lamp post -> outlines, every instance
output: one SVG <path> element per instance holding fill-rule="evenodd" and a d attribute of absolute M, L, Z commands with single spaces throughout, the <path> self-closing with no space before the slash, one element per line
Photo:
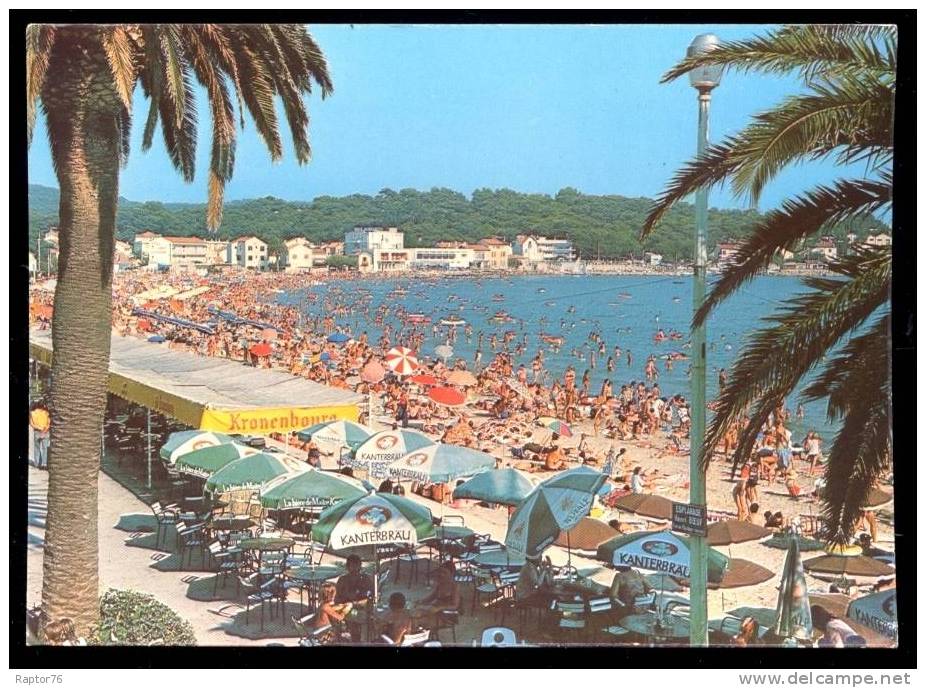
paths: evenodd
<path fill-rule="evenodd" d="M 706 325 L 702 324 L 692 330 L 691 424 L 690 429 L 690 505 L 706 507 L 706 474 L 701 465 L 706 424 Z M 705 647 L 708 643 L 707 620 L 707 580 L 708 546 L 705 537 L 691 536 L 690 645 Z M 704 300 L 706 277 L 707 249 L 707 219 L 708 189 L 703 187 L 696 192 L 693 291 L 693 312 L 698 312 Z M 720 82 L 721 69 L 718 65 L 695 68 L 689 72 L 690 83 L 698 92 L 699 109 L 697 152 L 700 157 L 707 149 L 709 112 L 711 92 Z M 703 34 L 694 38 L 687 51 L 689 58 L 717 48 L 719 41 L 713 34 Z"/>

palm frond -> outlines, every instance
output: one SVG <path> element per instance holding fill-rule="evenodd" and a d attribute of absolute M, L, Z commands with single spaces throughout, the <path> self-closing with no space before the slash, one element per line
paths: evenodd
<path fill-rule="evenodd" d="M 841 26 L 836 28 L 816 25 L 783 27 L 766 35 L 739 41 L 724 41 L 715 49 L 697 56 L 686 57 L 662 77 L 662 82 L 672 81 L 697 67 L 712 65 L 722 66 L 726 70 L 754 71 L 767 73 L 784 74 L 797 71 L 808 81 L 821 74 L 841 74 L 867 72 L 879 77 L 892 80 L 896 70 L 896 35 L 874 26 Z"/>
<path fill-rule="evenodd" d="M 55 28 L 49 25 L 31 24 L 26 27 L 26 88 L 27 124 L 27 141 L 31 144 L 36 116 L 37 103 L 44 86 L 52 48 L 55 38 Z"/>
<path fill-rule="evenodd" d="M 198 35 L 206 52 L 215 61 L 217 69 L 228 76 L 233 85 L 238 104 L 240 123 L 243 129 L 245 125 L 244 113 L 245 106 L 242 94 L 242 86 L 238 71 L 237 60 L 223 26 L 211 24 L 204 24 L 187 27 Z"/>
<path fill-rule="evenodd" d="M 820 187 L 799 198 L 785 201 L 782 207 L 771 212 L 760 222 L 753 232 L 738 249 L 730 264 L 726 266 L 693 320 L 693 326 L 700 326 L 718 305 L 767 268 L 777 254 L 784 250 L 793 250 L 800 240 L 812 235 L 823 228 L 854 217 L 862 217 L 890 205 L 892 196 L 892 175 L 883 175 L 881 181 L 861 180 L 840 180 L 831 187 Z"/>
<path fill-rule="evenodd" d="M 779 311 L 763 320 L 772 326 L 754 332 L 733 368 L 728 383 L 719 396 L 717 409 L 706 433 L 704 454 L 700 458 L 705 467 L 713 449 L 718 445 L 737 417 L 747 412 L 759 401 L 780 400 L 796 388 L 800 381 L 840 340 L 859 326 L 890 297 L 890 254 L 886 252 L 864 252 L 859 255 L 845 258 L 830 265 L 847 278 L 806 279 L 805 284 L 813 290 L 799 294 L 787 300 Z M 758 428 L 756 432 L 746 431 L 741 437 L 734 462 L 742 460 L 754 443 Z"/>
<path fill-rule="evenodd" d="M 133 91 L 134 91 L 137 73 L 134 56 L 134 44 L 126 27 L 117 25 L 104 28 L 101 35 L 102 44 L 108 60 L 116 88 L 125 108 L 131 109 Z"/>
<path fill-rule="evenodd" d="M 186 109 L 185 105 L 186 85 L 186 66 L 178 33 L 179 27 L 172 25 L 158 25 L 157 31 L 163 63 L 164 82 L 166 86 L 165 92 L 172 107 L 175 125 L 178 129 L 182 126 Z M 165 113 L 162 109 L 162 119 Z"/>
<path fill-rule="evenodd" d="M 272 161 L 278 161 L 283 153 L 274 104 L 275 93 L 272 76 L 266 61 L 249 43 L 244 32 L 233 45 L 241 78 L 249 87 L 245 89 L 242 94 L 249 113 L 253 119 L 258 131 L 268 148 Z"/>

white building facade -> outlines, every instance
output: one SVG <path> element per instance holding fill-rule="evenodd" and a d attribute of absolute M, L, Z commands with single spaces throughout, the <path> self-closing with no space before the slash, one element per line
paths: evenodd
<path fill-rule="evenodd" d="M 228 261 L 232 264 L 250 269 L 263 270 L 267 268 L 269 260 L 267 244 L 255 236 L 241 237 L 231 242 L 229 249 L 230 256 L 235 259 Z"/>
<path fill-rule="evenodd" d="M 370 253 L 378 249 L 385 250 L 400 250 L 404 248 L 404 233 L 396 227 L 368 226 L 357 226 L 352 231 L 345 234 L 343 251 L 345 255 L 357 255 L 363 252 Z"/>

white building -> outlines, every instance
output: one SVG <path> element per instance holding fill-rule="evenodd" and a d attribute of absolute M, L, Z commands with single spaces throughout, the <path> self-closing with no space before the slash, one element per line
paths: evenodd
<path fill-rule="evenodd" d="M 576 259 L 576 253 L 572 241 L 568 239 L 559 239 L 528 235 L 518 235 L 512 246 L 512 254 L 529 262 L 535 262 L 544 261 L 548 262 L 559 261 L 571 261 Z"/>
<path fill-rule="evenodd" d="M 513 255 L 529 262 L 538 262 L 542 260 L 542 256 L 538 246 L 536 237 L 525 235 L 518 235 L 512 245 L 512 251 Z"/>
<path fill-rule="evenodd" d="M 644 262 L 648 265 L 653 266 L 657 266 L 661 264 L 663 260 L 663 255 L 658 253 L 650 252 L 644 252 Z"/>
<path fill-rule="evenodd" d="M 717 250 L 716 261 L 718 265 L 725 265 L 733 262 L 740 247 L 740 243 L 731 243 L 721 243 L 717 244 Z"/>
<path fill-rule="evenodd" d="M 251 269 L 264 270 L 268 264 L 268 247 L 266 243 L 254 236 L 241 237 L 231 242 L 229 249 L 230 253 L 234 260 L 229 260 L 229 263 Z"/>
<path fill-rule="evenodd" d="M 871 246 L 892 246 L 892 236 L 884 232 L 877 234 L 868 236 L 865 240 L 864 244 Z"/>
<path fill-rule="evenodd" d="M 135 235 L 133 242 L 134 252 L 143 259 L 149 257 L 149 246 L 152 241 L 157 238 L 161 238 L 161 235 L 150 231 L 146 231 Z"/>
<path fill-rule="evenodd" d="M 133 252 L 133 244 L 122 240 L 116 240 L 114 250 L 115 258 L 117 262 L 129 262 L 134 257 Z"/>
<path fill-rule="evenodd" d="M 363 252 L 370 253 L 376 249 L 387 250 L 400 250 L 404 248 L 404 233 L 396 227 L 368 226 L 357 226 L 352 231 L 345 234 L 343 251 L 345 255 L 357 255 Z"/>
<path fill-rule="evenodd" d="M 166 267 L 171 269 L 186 270 L 198 268 L 206 264 L 207 256 L 206 243 L 203 239 L 196 237 L 157 237 L 150 241 L 147 248 L 149 264 Z"/>
<path fill-rule="evenodd" d="M 810 254 L 818 256 L 828 260 L 835 259 L 837 256 L 837 247 L 835 241 L 831 239 L 821 239 L 815 246 L 810 249 Z"/>
<path fill-rule="evenodd" d="M 288 271 L 292 271 L 309 270 L 315 265 L 315 245 L 304 237 L 295 237 L 285 241 L 283 246 L 282 263 Z"/>
<path fill-rule="evenodd" d="M 434 248 L 420 248 L 408 249 L 411 255 L 409 260 L 410 266 L 415 269 L 448 269 L 452 270 L 467 269 L 473 265 L 475 258 L 475 252 L 473 248 L 448 248 L 436 247 Z"/>
<path fill-rule="evenodd" d="M 219 240 L 205 240 L 206 252 L 206 265 L 219 265 L 228 264 L 229 260 L 229 250 L 230 242 Z"/>

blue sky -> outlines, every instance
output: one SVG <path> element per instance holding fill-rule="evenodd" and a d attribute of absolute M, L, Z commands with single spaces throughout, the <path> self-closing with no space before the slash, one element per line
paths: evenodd
<path fill-rule="evenodd" d="M 466 194 L 483 187 L 552 194 L 569 185 L 585 193 L 655 196 L 678 166 L 694 154 L 697 114 L 696 93 L 684 79 L 661 86 L 658 78 L 682 56 L 693 35 L 710 31 L 724 38 L 741 38 L 768 30 L 761 26 L 535 26 L 466 26 L 314 25 L 309 28 L 327 56 L 336 92 L 324 101 L 313 95 L 310 100 L 310 137 L 315 157 L 307 167 L 295 164 L 289 142 L 283 162 L 272 164 L 251 123 L 240 133 L 235 174 L 226 191 L 227 200 L 272 195 L 291 200 L 309 200 L 320 195 L 374 194 L 381 189 L 448 187 Z M 172 169 L 159 135 L 148 153 L 140 152 L 141 124 L 147 106 L 138 91 L 130 160 L 121 177 L 120 195 L 135 200 L 202 202 L 205 198 L 210 133 L 205 102 L 199 108 L 201 122 L 196 181 L 187 185 Z M 748 122 L 750 115 L 801 89 L 797 79 L 756 74 L 728 74 L 714 94 L 711 125 L 712 141 L 735 132 Z M 791 169 L 769 186 L 758 207 L 765 211 L 794 193 L 833 178 L 839 172 L 824 161 Z M 29 182 L 56 186 L 42 121 L 38 123 L 29 158 Z M 722 191 L 712 193 L 711 205 L 746 208 L 746 203 Z"/>

